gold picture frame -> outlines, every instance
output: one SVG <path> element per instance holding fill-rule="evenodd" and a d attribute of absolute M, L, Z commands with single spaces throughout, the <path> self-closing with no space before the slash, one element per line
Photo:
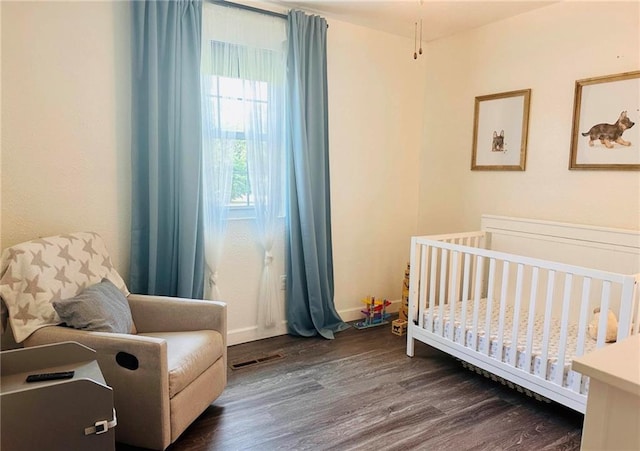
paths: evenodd
<path fill-rule="evenodd" d="M 471 170 L 502 170 L 525 171 L 531 89 L 525 89 L 475 97 L 475 104 Z"/>
<path fill-rule="evenodd" d="M 612 75 L 576 80 L 575 87 L 572 134 L 569 164 L 569 169 L 618 170 L 640 170 L 640 125 L 633 127 L 640 117 L 640 70 Z"/>

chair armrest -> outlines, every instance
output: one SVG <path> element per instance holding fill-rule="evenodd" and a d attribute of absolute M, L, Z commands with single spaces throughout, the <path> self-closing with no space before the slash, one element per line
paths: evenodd
<path fill-rule="evenodd" d="M 96 351 L 96 356 L 107 383 L 111 385 L 113 381 L 118 379 L 121 372 L 142 374 L 146 373 L 153 379 L 157 380 L 168 388 L 168 369 L 167 346 L 166 341 L 160 338 L 125 334 L 87 331 L 58 326 L 47 326 L 34 331 L 24 342 L 25 346 L 32 346 L 69 341 L 74 341 L 84 345 Z M 134 371 L 122 367 L 117 363 L 116 356 L 122 352 L 130 354 L 137 359 L 139 367 Z M 157 388 L 162 390 L 162 386 Z"/>
<path fill-rule="evenodd" d="M 167 364 L 167 344 L 163 339 L 136 335 L 100 332 L 93 332 L 58 326 L 47 326 L 37 330 L 24 341 L 25 346 L 31 346 L 69 341 L 75 341 L 97 351 L 97 358 L 104 373 L 109 371 L 102 362 L 108 362 L 108 366 L 112 365 L 117 366 L 116 355 L 121 352 L 125 352 L 136 357 L 141 368 L 151 368 L 158 372 L 166 372 Z M 165 375 L 157 374 L 163 377 Z"/>
<path fill-rule="evenodd" d="M 134 322 L 139 333 L 154 332 L 188 331 L 199 330 L 216 330 L 222 335 L 226 348 L 227 322 L 227 306 L 225 302 L 197 300 L 182 298 L 133 294 L 129 294 L 128 298 Z"/>
<path fill-rule="evenodd" d="M 121 351 L 136 355 L 140 360 L 139 354 L 143 353 L 149 355 L 151 365 L 161 365 L 165 363 L 166 368 L 166 342 L 158 338 L 124 334 L 101 332 L 94 332 L 59 326 L 47 326 L 37 330 L 25 340 L 25 346 L 33 346 L 68 341 L 75 341 L 91 348 L 102 354 L 110 354 L 114 355 Z M 162 353 L 164 356 L 165 362 L 160 361 Z"/>

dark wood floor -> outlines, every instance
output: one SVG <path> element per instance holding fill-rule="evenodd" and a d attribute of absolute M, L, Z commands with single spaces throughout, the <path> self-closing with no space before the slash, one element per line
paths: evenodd
<path fill-rule="evenodd" d="M 220 450 L 410 450 L 579 450 L 583 416 L 556 404 L 544 404 L 462 368 L 459 362 L 423 344 L 416 344 L 416 354 L 412 359 L 405 355 L 405 338 L 391 334 L 389 326 L 364 330 L 348 329 L 332 341 L 316 338 L 307 339 L 285 336 L 229 347 L 229 364 L 281 352 L 284 358 L 236 370 L 229 370 L 229 382 L 225 391 L 183 434 L 169 449 L 173 451 Z M 118 445 L 118 451 L 128 451 L 134 449 Z"/>

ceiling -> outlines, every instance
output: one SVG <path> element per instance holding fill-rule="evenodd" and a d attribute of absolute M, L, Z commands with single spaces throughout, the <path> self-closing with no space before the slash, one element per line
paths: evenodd
<path fill-rule="evenodd" d="M 384 1 L 368 0 L 334 0 L 326 1 L 304 0 L 293 1 L 283 0 L 275 0 L 271 2 L 289 8 L 297 8 L 331 18 L 407 37 L 414 38 L 415 25 L 417 21 L 419 34 L 419 19 L 423 20 L 422 39 L 426 42 L 495 22 L 555 3 L 558 1 L 530 1 L 510 0 L 494 1 L 472 0 L 451 0 L 445 1 L 423 0 L 388 0 Z"/>

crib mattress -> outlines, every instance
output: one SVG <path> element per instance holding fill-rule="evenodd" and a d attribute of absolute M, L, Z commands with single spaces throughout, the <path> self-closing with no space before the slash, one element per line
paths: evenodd
<path fill-rule="evenodd" d="M 587 395 L 589 378 L 581 375 L 571 370 L 571 363 L 576 353 L 578 337 L 578 328 L 576 324 L 569 324 L 568 328 L 564 362 L 558 362 L 558 352 L 559 348 L 561 324 L 559 320 L 552 319 L 550 327 L 546 371 L 542 376 L 542 344 L 544 333 L 544 315 L 535 315 L 533 330 L 533 342 L 530 366 L 530 373 L 548 380 L 555 380 L 558 370 L 563 372 L 563 387 L 571 387 L 576 377 L 581 377 L 580 393 Z M 517 340 L 512 339 L 514 312 L 513 306 L 508 305 L 505 309 L 505 316 L 502 349 L 499 349 L 499 342 L 498 338 L 500 309 L 499 302 L 493 302 L 490 322 L 489 355 L 494 358 L 506 363 L 510 361 L 511 353 L 516 351 L 516 367 L 525 371 L 527 322 L 525 314 L 520 315 Z M 461 324 L 462 312 L 462 302 L 457 302 L 455 308 L 454 341 L 460 343 L 461 334 L 464 334 L 464 346 L 479 351 L 483 351 L 486 345 L 487 335 L 485 331 L 487 309 L 486 300 L 482 300 L 479 307 L 477 343 L 473 333 L 473 301 L 468 301 L 464 329 Z M 451 327 L 450 314 L 450 305 L 444 304 L 443 322 L 439 320 L 439 308 L 435 307 L 433 315 L 429 315 L 430 310 L 426 309 L 424 316 L 424 328 L 441 336 L 441 327 L 444 326 L 444 336 L 448 336 Z M 585 336 L 584 349 L 584 354 L 596 349 L 596 342 Z"/>

